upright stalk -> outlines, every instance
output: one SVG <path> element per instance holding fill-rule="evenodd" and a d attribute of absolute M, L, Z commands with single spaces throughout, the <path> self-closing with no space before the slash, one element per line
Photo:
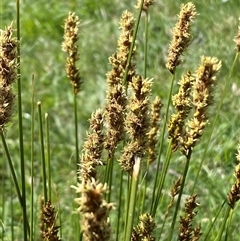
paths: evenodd
<path fill-rule="evenodd" d="M 191 159 L 191 155 L 192 153 L 190 149 L 189 152 L 187 156 L 185 157 L 187 158 L 184 171 L 181 184 L 176 205 L 174 215 L 172 220 L 171 227 L 170 235 L 168 240 L 170 241 L 172 238 L 174 232 L 174 228 L 175 226 L 176 220 L 180 205 L 181 197 L 182 199 L 183 189 L 185 185 L 185 182 L 187 175 L 189 167 L 190 159 Z"/>
<path fill-rule="evenodd" d="M 26 201 L 26 197 L 25 176 L 25 167 L 24 154 L 23 133 L 22 112 L 22 105 L 21 90 L 20 59 L 20 44 L 19 44 L 17 48 L 18 56 L 17 60 L 18 66 L 17 72 L 18 96 L 18 113 L 19 133 L 19 140 L 20 158 L 21 172 L 22 192 L 22 203 L 23 221 L 23 225 L 24 241 L 28 241 L 28 223 L 27 218 Z M 16 18 L 17 26 L 17 39 L 19 43 L 20 43 L 20 0 L 16 0 L 16 4 L 17 20 Z"/>
<path fill-rule="evenodd" d="M 41 102 L 38 102 L 38 106 L 39 124 L 39 134 L 41 150 L 42 166 L 42 175 L 43 183 L 44 199 L 44 203 L 46 203 L 48 199 L 47 190 L 47 181 L 46 168 L 45 153 L 43 132 L 42 114 L 41 109 Z"/>
<path fill-rule="evenodd" d="M 30 241 L 33 241 L 34 239 L 34 121 L 35 107 L 34 103 L 35 101 L 34 94 L 35 96 L 34 89 L 34 76 L 32 76 L 32 90 L 31 109 L 31 202 L 30 221 Z"/>
<path fill-rule="evenodd" d="M 151 213 L 152 216 L 154 217 L 156 209 L 154 207 L 154 203 L 156 195 L 157 191 L 158 193 L 157 186 L 159 178 L 160 165 L 161 161 L 161 157 L 163 146 L 165 135 L 165 133 L 167 125 L 169 109 L 172 96 L 173 86 L 175 78 L 175 74 L 173 74 L 172 77 L 171 84 L 168 96 L 167 104 L 166 108 L 166 112 L 163 124 L 163 128 L 161 134 L 160 141 L 160 145 L 158 149 L 159 150 L 158 154 L 157 167 L 157 172 L 155 176 L 154 185 L 152 196 Z"/>

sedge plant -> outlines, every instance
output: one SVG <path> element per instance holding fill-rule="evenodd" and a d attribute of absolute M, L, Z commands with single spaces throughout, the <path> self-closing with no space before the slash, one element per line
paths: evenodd
<path fill-rule="evenodd" d="M 148 75 L 148 47 L 150 43 L 148 28 L 151 10 L 156 2 L 149 0 L 139 0 L 134 11 L 124 10 L 119 23 L 120 33 L 116 49 L 109 59 L 111 68 L 106 75 L 106 88 L 105 105 L 96 107 L 89 120 L 89 128 L 82 146 L 79 146 L 78 105 L 84 108 L 84 104 L 78 101 L 78 93 L 83 87 L 78 64 L 81 39 L 78 34 L 80 21 L 76 13 L 70 12 L 65 21 L 62 48 L 67 53 L 66 72 L 72 86 L 74 123 L 73 134 L 75 138 L 75 170 L 76 182 L 71 185 L 71 202 L 75 204 L 73 210 L 67 211 L 77 213 L 74 223 L 66 223 L 62 210 L 61 200 L 68 197 L 58 197 L 57 188 L 52 190 L 54 173 L 51 150 L 50 121 L 51 113 L 45 114 L 45 123 L 42 113 L 42 103 L 37 101 L 38 125 L 34 119 L 35 107 L 35 79 L 33 75 L 31 134 L 31 195 L 29 200 L 26 195 L 26 179 L 23 142 L 23 138 L 20 66 L 20 32 L 19 15 L 17 23 L 17 38 L 13 38 L 13 25 L 11 24 L 1 32 L 0 45 L 0 132 L 6 159 L 11 173 L 14 186 L 11 190 L 18 196 L 18 204 L 22 212 L 22 236 L 17 237 L 18 240 L 50 240 L 55 241 L 71 239 L 88 241 L 113 240 L 136 241 L 173 240 L 188 241 L 205 240 L 232 240 L 231 230 L 237 210 L 240 197 L 240 148 L 238 148 L 237 163 L 234 173 L 235 180 L 219 207 L 210 224 L 204 226 L 200 217 L 201 207 L 201 194 L 195 193 L 209 148 L 209 144 L 214 131 L 230 80 L 239 56 L 240 46 L 240 34 L 239 29 L 235 41 L 237 51 L 224 88 L 221 101 L 215 105 L 214 96 L 218 89 L 216 83 L 220 80 L 221 60 L 213 56 L 199 56 L 199 62 L 194 69 L 187 69 L 182 72 L 179 81 L 176 81 L 184 55 L 191 46 L 192 34 L 190 30 L 198 14 L 195 5 L 191 2 L 181 5 L 177 21 L 172 32 L 172 40 L 167 51 L 166 68 L 169 72 L 169 88 L 166 100 L 153 94 L 154 78 Z M 19 143 L 21 179 L 16 169 L 7 142 L 6 128 L 11 119 L 15 96 L 12 86 L 17 79 L 18 86 Z M 205 138 L 207 145 L 203 148 L 201 159 L 193 185 L 189 188 L 189 174 L 194 163 L 194 154 L 196 147 Z M 143 70 L 141 74 L 137 57 L 139 53 L 139 27 L 142 23 L 144 18 L 144 53 Z M 179 159 L 183 159 L 184 163 L 171 187 L 167 178 L 174 172 L 170 168 L 178 165 Z M 6 194 L 2 193 L 2 240 L 4 240 L 6 231 L 4 224 L 8 220 L 4 217 L 6 212 L 5 204 Z M 39 143 L 39 150 L 35 150 L 34 135 L 34 126 L 38 126 Z M 63 236 L 63 230 L 75 226 L 77 222 L 77 230 L 69 237 Z M 41 176 L 35 170 L 35 161 L 38 157 L 41 161 Z M 211 118 L 210 111 L 213 105 L 217 106 L 215 117 Z M 204 135 L 208 125 L 213 120 L 209 136 Z M 70 189 L 70 187 L 55 183 L 60 188 Z M 37 178 L 41 179 L 39 187 L 35 187 Z M 14 222 L 13 205 L 11 218 Z M 15 237 L 13 227 L 11 237 Z M 31 211 L 26 210 L 30 205 Z"/>

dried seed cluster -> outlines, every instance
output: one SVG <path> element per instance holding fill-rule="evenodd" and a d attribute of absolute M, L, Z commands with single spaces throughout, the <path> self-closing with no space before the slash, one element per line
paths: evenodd
<path fill-rule="evenodd" d="M 196 241 L 199 240 L 199 239 L 201 235 L 201 227 L 199 224 L 198 227 L 194 229 L 192 226 L 192 223 L 194 218 L 197 214 L 197 212 L 193 210 L 200 204 L 196 203 L 196 195 L 193 196 L 189 197 L 185 202 L 185 214 L 184 218 L 182 215 L 180 218 L 180 225 L 178 239 L 180 241 L 192 240 Z"/>
<path fill-rule="evenodd" d="M 76 198 L 75 200 L 79 205 L 78 211 L 81 212 L 81 228 L 83 232 L 84 238 L 85 241 L 96 241 L 103 240 L 107 241 L 110 240 L 111 232 L 110 224 L 109 219 L 109 211 L 113 208 L 113 204 L 105 202 L 104 196 L 107 191 L 107 184 L 103 185 L 102 183 L 98 183 L 93 179 L 86 182 L 87 183 L 78 184 L 78 186 L 73 188 L 76 188 L 76 192 L 81 194 L 81 198 Z"/>
<path fill-rule="evenodd" d="M 17 39 L 13 37 L 13 28 L 11 23 L 6 29 L 1 31 L 0 38 L 0 131 L 4 131 L 4 127 L 11 119 L 15 95 L 13 94 L 12 87 L 13 82 L 17 79 L 17 70 L 18 66 L 17 61 L 17 51 L 18 43 Z"/>
<path fill-rule="evenodd" d="M 235 171 L 234 175 L 236 179 L 236 180 L 231 189 L 229 193 L 228 194 L 228 203 L 231 208 L 234 209 L 235 203 L 240 200 L 240 143 L 238 147 L 238 152 L 236 156 L 238 163 L 239 164 L 235 167 Z"/>
<path fill-rule="evenodd" d="M 168 56 L 166 66 L 168 70 L 172 73 L 174 73 L 175 69 L 180 63 L 180 57 L 188 46 L 190 42 L 190 26 L 191 22 L 197 13 L 194 4 L 190 2 L 191 3 L 183 4 L 181 5 L 181 9 L 180 13 L 178 17 L 178 21 L 175 26 L 173 30 L 173 38 L 168 50 Z"/>
<path fill-rule="evenodd" d="M 108 127 L 107 136 L 105 146 L 108 151 L 110 157 L 112 157 L 118 144 L 124 137 L 124 123 L 126 104 L 127 100 L 126 93 L 126 88 L 123 83 L 125 73 L 127 66 L 127 61 L 133 36 L 134 19 L 132 12 L 125 11 L 122 16 L 120 23 L 121 34 L 118 41 L 118 45 L 117 50 L 115 54 L 109 58 L 109 61 L 112 66 L 112 70 L 107 73 L 107 80 L 108 88 L 107 92 L 106 119 Z M 132 78 L 135 74 L 134 65 L 132 62 L 127 76 L 127 82 L 131 81 Z M 133 54 L 134 56 L 135 51 L 134 49 Z"/>
<path fill-rule="evenodd" d="M 154 241 L 156 240 L 155 237 L 152 236 L 152 233 L 156 226 L 154 221 L 152 217 L 147 213 L 143 214 L 139 217 L 139 224 L 133 229 L 132 238 L 131 236 L 131 241 L 139 241 L 143 240 L 150 241 Z"/>
<path fill-rule="evenodd" d="M 148 97 L 151 89 L 152 80 L 145 79 L 139 75 L 135 75 L 131 83 L 132 95 L 129 100 L 127 107 L 128 112 L 127 112 L 125 124 L 126 126 L 126 131 L 129 136 L 129 142 L 125 146 L 120 160 L 120 164 L 123 170 L 131 173 L 135 162 L 136 157 L 142 158 L 146 153 L 148 146 L 148 138 L 146 138 L 147 134 L 149 130 L 149 101 Z"/>
<path fill-rule="evenodd" d="M 65 21 L 64 30 L 64 42 L 62 43 L 62 47 L 63 51 L 67 52 L 68 55 L 66 65 L 65 67 L 67 75 L 70 80 L 74 90 L 74 94 L 77 94 L 79 91 L 81 86 L 81 82 L 79 68 L 77 68 L 77 61 L 79 60 L 78 47 L 77 42 L 79 37 L 78 36 L 79 29 L 78 27 L 79 23 L 79 19 L 74 13 L 70 12 L 69 13 L 68 17 Z"/>

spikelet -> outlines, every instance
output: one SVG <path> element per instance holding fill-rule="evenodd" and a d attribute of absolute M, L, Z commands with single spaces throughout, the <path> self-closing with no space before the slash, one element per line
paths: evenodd
<path fill-rule="evenodd" d="M 59 241 L 61 240 L 58 235 L 59 230 L 60 226 L 56 226 L 56 216 L 54 207 L 52 205 L 50 200 L 49 200 L 45 203 L 47 204 L 42 204 L 41 209 L 41 221 L 40 225 L 41 229 L 41 235 L 43 240 L 48 241 Z"/>
<path fill-rule="evenodd" d="M 153 162 L 156 158 L 156 152 L 155 148 L 158 140 L 157 137 L 159 133 L 160 121 L 160 111 L 162 107 L 162 103 L 159 97 L 156 97 L 152 104 L 151 117 L 150 129 L 148 133 L 149 146 L 148 149 L 148 161 L 149 163 Z"/>
<path fill-rule="evenodd" d="M 178 21 L 175 26 L 173 30 L 173 38 L 168 50 L 168 54 L 166 66 L 168 70 L 172 73 L 176 72 L 175 71 L 175 69 L 180 63 L 180 57 L 188 46 L 190 42 L 190 26 L 191 22 L 197 13 L 196 12 L 195 7 L 193 3 L 190 2 L 186 4 L 182 4 L 181 7 L 180 13 L 178 17 Z"/>
<path fill-rule="evenodd" d="M 12 88 L 12 84 L 17 78 L 17 67 L 18 69 L 17 60 L 17 51 L 18 43 L 17 39 L 12 37 L 13 31 L 12 24 L 10 24 L 5 30 L 1 30 L 0 41 L 0 131 L 4 131 L 4 127 L 11 119 L 15 95 L 13 93 Z"/>
<path fill-rule="evenodd" d="M 152 233 L 156 226 L 156 225 L 153 219 L 150 214 L 146 213 L 144 214 L 142 214 L 139 218 L 139 223 L 133 230 L 132 234 L 131 241 L 138 241 L 142 240 L 147 241 L 154 241 L 156 240 L 155 237 L 152 236 Z"/>
<path fill-rule="evenodd" d="M 80 168 L 79 173 L 80 171 L 80 178 L 84 183 L 88 180 L 92 180 L 92 178 L 97 179 L 96 174 L 97 176 L 96 167 L 103 164 L 101 158 L 101 156 L 104 146 L 103 121 L 104 119 L 103 115 L 103 111 L 100 109 L 97 110 L 92 115 L 90 121 L 90 129 L 85 142 L 83 148 L 81 159 Z"/>
<path fill-rule="evenodd" d="M 127 105 L 128 112 L 126 116 L 126 122 L 125 120 L 126 127 L 126 131 L 129 135 L 129 142 L 125 145 L 122 156 L 119 161 L 122 169 L 130 173 L 132 172 L 136 157 L 141 159 L 146 153 L 148 146 L 148 138 L 146 138 L 147 134 L 149 130 L 149 101 L 148 96 L 151 90 L 152 80 L 146 79 L 139 75 L 135 75 L 131 83 L 131 87 L 133 93 L 129 100 L 128 107 Z"/>
<path fill-rule="evenodd" d="M 132 12 L 125 11 L 122 16 L 120 23 L 121 34 L 118 41 L 118 45 L 116 53 L 112 55 L 109 59 L 110 64 L 112 65 L 112 70 L 107 73 L 107 81 L 108 87 L 107 91 L 106 118 L 107 123 L 108 127 L 107 136 L 105 144 L 105 147 L 108 151 L 110 157 L 112 157 L 118 144 L 124 137 L 124 119 L 126 104 L 126 88 L 123 82 L 124 77 L 127 66 L 127 61 L 129 52 L 133 37 L 134 18 Z M 129 82 L 135 74 L 135 66 L 131 60 L 131 62 L 126 81 Z M 133 54 L 133 56 L 135 52 L 135 48 Z"/>
<path fill-rule="evenodd" d="M 197 214 L 197 212 L 193 210 L 200 204 L 196 203 L 196 196 L 198 195 L 195 195 L 190 197 L 185 201 L 185 214 L 184 218 L 182 215 L 180 218 L 180 225 L 178 239 L 179 241 L 194 240 L 196 241 L 200 239 L 201 234 L 200 230 L 201 228 L 200 224 L 195 230 L 192 226 L 192 223 L 194 218 Z"/>
<path fill-rule="evenodd" d="M 75 95 L 79 92 L 81 85 L 79 68 L 77 68 L 77 61 L 79 60 L 78 47 L 77 42 L 79 38 L 78 36 L 79 28 L 78 29 L 79 22 L 79 18 L 74 14 L 76 13 L 69 12 L 67 19 L 65 20 L 64 31 L 64 40 L 62 44 L 62 47 L 63 51 L 67 52 L 68 55 L 65 68 L 66 70 L 67 75 L 70 80 L 73 87 L 73 90 Z"/>
<path fill-rule="evenodd" d="M 216 76 L 217 73 L 221 67 L 221 62 L 217 58 L 213 57 L 207 57 L 203 56 L 201 59 L 201 63 L 195 74 L 195 81 L 193 84 L 193 103 L 194 111 L 193 118 L 187 122 L 186 134 L 183 136 L 182 145 L 182 151 L 184 155 L 188 155 L 189 151 L 195 146 L 197 142 L 201 137 L 203 133 L 203 129 L 204 129 L 208 122 L 207 113 L 207 108 L 212 104 L 213 98 L 212 94 L 213 88 L 215 84 Z"/>
<path fill-rule="evenodd" d="M 237 53 L 238 52 L 240 52 L 240 24 L 238 27 L 238 31 L 237 35 L 234 40 L 236 44 Z M 240 22 L 240 17 L 239 20 Z"/>
<path fill-rule="evenodd" d="M 238 146 L 238 152 L 236 156 L 238 163 L 239 164 L 235 167 L 235 171 L 234 175 L 236 179 L 236 180 L 231 189 L 229 193 L 228 194 L 228 203 L 231 208 L 234 209 L 235 203 L 240 200 L 240 143 Z"/>
<path fill-rule="evenodd" d="M 109 219 L 109 212 L 113 207 L 113 203 L 107 203 L 103 196 L 107 193 L 107 185 L 105 184 L 99 183 L 92 178 L 92 180 L 87 180 L 87 182 L 80 184 L 76 187 L 72 186 L 76 191 L 76 193 L 80 193 L 81 197 L 75 199 L 75 200 L 79 206 L 78 210 L 81 214 L 81 228 L 83 232 L 84 240 L 87 241 L 98 241 L 102 240 L 106 241 L 110 240 L 111 236 L 111 229 Z"/>
<path fill-rule="evenodd" d="M 148 11 L 149 7 L 150 6 L 154 4 L 154 0 L 144 0 L 143 3 L 142 10 L 146 12 Z M 140 7 L 142 0 L 138 0 L 138 2 L 136 6 L 136 7 L 138 10 L 141 6 Z"/>
<path fill-rule="evenodd" d="M 177 114 L 173 114 L 170 119 L 168 126 L 169 139 L 170 137 L 172 141 L 172 143 L 171 141 L 172 147 L 172 151 L 176 151 L 181 142 L 181 139 L 183 135 L 185 122 L 192 107 L 191 104 L 190 93 L 191 95 L 191 87 L 194 80 L 194 79 L 190 72 L 183 76 L 179 82 L 180 87 L 178 93 L 172 97 L 173 105 L 176 109 L 177 110 Z"/>

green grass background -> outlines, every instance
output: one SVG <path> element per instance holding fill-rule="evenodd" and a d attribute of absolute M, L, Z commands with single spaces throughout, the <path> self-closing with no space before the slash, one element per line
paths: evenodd
<path fill-rule="evenodd" d="M 30 195 L 30 152 L 31 100 L 31 80 L 34 73 L 35 85 L 35 99 L 42 102 L 43 112 L 48 112 L 50 119 L 51 159 L 52 176 L 62 211 L 62 227 L 64 240 L 70 240 L 75 228 L 71 223 L 73 215 L 73 204 L 74 192 L 70 187 L 75 181 L 74 136 L 74 119 L 72 89 L 65 73 L 65 55 L 60 48 L 63 38 L 63 21 L 70 10 L 76 12 L 80 19 L 80 36 L 79 43 L 80 57 L 79 66 L 83 83 L 81 91 L 78 96 L 79 106 L 79 141 L 83 143 L 91 112 L 100 107 L 104 107 L 105 100 L 106 80 L 105 75 L 110 68 L 108 58 L 115 50 L 119 33 L 118 24 L 123 10 L 135 11 L 136 1 L 96 0 L 48 1 L 44 0 L 32 1 L 20 1 L 21 33 L 21 67 L 24 137 L 26 157 L 27 195 Z M 240 87 L 239 59 L 233 73 L 215 130 L 211 141 L 209 151 L 199 181 L 196 191 L 199 195 L 200 209 L 198 217 L 202 220 L 202 226 L 209 224 L 211 218 L 227 193 L 233 181 L 233 172 L 235 164 L 235 153 L 239 139 Z M 215 92 L 215 106 L 210 109 L 210 124 L 214 117 L 216 107 L 220 100 L 235 53 L 233 38 L 236 36 L 240 13 L 240 0 L 205 0 L 199 1 L 195 0 L 194 3 L 199 14 L 194 21 L 192 29 L 192 43 L 183 56 L 183 63 L 178 69 L 176 75 L 178 80 L 188 69 L 193 72 L 198 66 L 201 55 L 214 56 L 222 60 L 222 68 L 217 80 L 217 84 Z M 171 31 L 177 19 L 180 4 L 188 1 L 163 0 L 156 2 L 149 12 L 149 54 L 147 74 L 150 78 L 154 77 L 153 97 L 158 94 L 166 105 L 171 76 L 165 67 L 167 51 L 171 36 Z M 20 164 L 19 160 L 17 110 L 7 129 L 8 143 L 17 173 L 20 177 Z M 0 28 L 2 29 L 12 21 L 16 24 L 16 10 L 15 1 L 0 0 Z M 5 188 L 5 200 L 2 201 L 8 208 L 10 204 L 7 189 L 10 193 L 10 176 L 6 169 L 2 147 L 0 145 L 0 177 Z M 191 166 L 188 177 L 188 187 L 186 191 L 191 190 L 192 181 L 196 174 L 205 143 L 203 138 L 200 145 L 196 147 L 191 161 L 196 163 Z M 170 173 L 167 178 L 166 193 L 183 166 L 183 158 L 176 152 L 175 162 L 170 166 Z M 40 163 L 37 122 L 36 123 L 36 135 L 35 176 L 36 193 L 41 194 Z M 138 47 L 137 68 L 141 74 L 143 66 L 143 27 L 140 27 L 137 41 Z M 14 203 L 14 214 L 16 233 L 21 233 L 21 212 L 18 202 L 17 197 L 13 195 Z M 4 219 L 7 231 L 11 220 L 6 210 Z M 240 214 L 235 217 L 237 226 L 237 218 L 240 218 Z M 169 202 L 167 194 L 165 202 Z M 205 136 L 209 135 L 206 129 Z"/>

